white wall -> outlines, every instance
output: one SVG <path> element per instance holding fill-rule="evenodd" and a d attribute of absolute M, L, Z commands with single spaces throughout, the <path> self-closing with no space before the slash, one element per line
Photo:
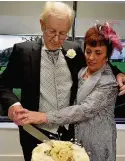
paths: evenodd
<path fill-rule="evenodd" d="M 16 125 L 12 123 L 0 123 L 0 161 L 24 161 L 23 155 L 22 153 L 22 149 L 19 142 L 19 136 L 18 129 Z"/>
<path fill-rule="evenodd" d="M 43 1 L 30 1 L 32 2 L 24 1 L 13 2 L 9 1 L 9 2 L 0 1 L 0 34 L 39 34 L 41 33 L 39 21 L 40 14 L 42 10 L 42 8 L 45 2 Z M 72 7 L 72 2 L 66 2 L 69 3 Z"/>
<path fill-rule="evenodd" d="M 42 8 L 44 4 L 44 1 L 30 1 L 16 1 L 18 2 L 10 1 L 6 2 L 2 1 L 0 1 L 0 34 L 37 34 L 41 33 L 39 22 L 39 16 L 41 12 Z M 125 2 L 98 2 L 90 2 L 78 1 L 78 8 L 76 24 L 76 36 L 83 36 L 88 28 L 89 27 L 95 23 L 95 20 L 115 20 L 120 22 L 120 25 L 114 25 L 115 30 L 120 33 L 121 38 L 125 38 Z M 65 3 L 67 3 L 72 6 L 72 1 L 69 1 Z"/>
<path fill-rule="evenodd" d="M 121 38 L 125 38 L 125 2 L 85 2 L 81 1 L 83 2 L 78 2 L 77 10 L 78 9 L 76 24 L 76 35 L 79 36 L 84 35 L 87 29 L 88 28 L 95 24 L 95 20 L 99 20 L 101 22 L 110 21 L 117 21 L 121 24 L 113 25 L 113 26 L 116 31 L 120 34 Z"/>

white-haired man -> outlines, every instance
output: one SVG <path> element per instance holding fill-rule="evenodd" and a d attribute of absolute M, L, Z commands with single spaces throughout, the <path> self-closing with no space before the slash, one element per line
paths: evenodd
<path fill-rule="evenodd" d="M 60 137 L 60 139 L 65 140 L 70 140 L 73 136 L 72 125 L 68 130 L 68 125 L 62 126 L 51 124 L 41 124 L 41 118 L 47 119 L 45 114 L 47 111 L 64 108 L 68 106 L 68 105 L 72 105 L 76 96 L 77 88 L 77 75 L 82 66 L 85 66 L 85 61 L 84 56 L 80 47 L 75 43 L 70 41 L 66 41 L 67 35 L 72 25 L 74 19 L 74 15 L 73 11 L 69 6 L 64 3 L 60 2 L 47 2 L 45 6 L 41 15 L 40 22 L 43 33 L 43 38 L 36 42 L 26 42 L 18 44 L 15 44 L 6 69 L 0 77 L 0 100 L 3 106 L 8 109 L 8 115 L 17 125 L 21 125 L 31 123 L 38 129 L 46 135 L 51 138 L 56 138 Z M 20 142 L 23 150 L 25 161 L 30 161 L 32 149 L 40 142 L 25 131 L 23 130 L 22 126 L 19 126 L 20 138 Z M 21 88 L 21 103 L 18 99 L 12 92 L 12 88 Z M 24 115 L 26 112 L 30 113 L 30 117 L 25 119 Z M 113 69 L 118 73 L 117 69 Z M 121 73 L 120 80 L 122 77 Z"/>

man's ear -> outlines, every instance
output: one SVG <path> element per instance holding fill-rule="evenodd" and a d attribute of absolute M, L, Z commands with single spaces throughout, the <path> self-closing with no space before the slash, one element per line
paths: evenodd
<path fill-rule="evenodd" d="M 45 24 L 41 18 L 40 20 L 41 30 L 44 31 L 45 29 Z"/>

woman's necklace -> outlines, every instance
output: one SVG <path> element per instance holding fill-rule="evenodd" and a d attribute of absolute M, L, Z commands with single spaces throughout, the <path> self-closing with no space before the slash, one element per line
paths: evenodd
<path fill-rule="evenodd" d="M 85 74 L 82 76 L 84 79 L 88 79 L 90 76 L 87 70 L 86 70 Z"/>

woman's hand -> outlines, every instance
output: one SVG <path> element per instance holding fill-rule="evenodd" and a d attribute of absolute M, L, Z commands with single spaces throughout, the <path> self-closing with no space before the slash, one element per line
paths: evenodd
<path fill-rule="evenodd" d="M 47 123 L 48 122 L 47 119 L 46 114 L 41 112 L 32 111 L 26 110 L 28 111 L 24 112 L 23 113 L 22 112 L 20 108 L 19 114 L 20 112 L 21 113 L 23 114 L 20 115 L 18 115 L 18 120 L 17 124 L 20 125 L 32 124 L 36 124 Z"/>
<path fill-rule="evenodd" d="M 125 94 L 125 74 L 121 73 L 120 72 L 117 76 L 117 81 L 120 88 L 119 91 L 120 89 L 120 93 L 118 94 L 119 96 Z"/>

